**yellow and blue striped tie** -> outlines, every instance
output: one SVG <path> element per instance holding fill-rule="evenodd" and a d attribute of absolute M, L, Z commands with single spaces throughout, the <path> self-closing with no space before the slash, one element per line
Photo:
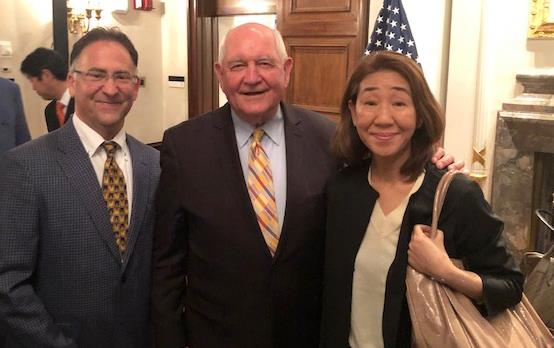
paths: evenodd
<path fill-rule="evenodd" d="M 249 155 L 247 185 L 252 204 L 256 213 L 258 222 L 264 238 L 270 251 L 273 257 L 276 251 L 279 239 L 279 228 L 273 180 L 268 157 L 261 145 L 262 139 L 265 133 L 263 129 L 258 128 L 253 131 Z"/>

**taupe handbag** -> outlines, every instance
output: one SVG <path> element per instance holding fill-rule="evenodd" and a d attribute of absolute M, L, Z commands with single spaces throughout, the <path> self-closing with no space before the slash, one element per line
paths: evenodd
<path fill-rule="evenodd" d="M 484 318 L 468 297 L 416 271 L 409 265 L 406 276 L 407 298 L 412 324 L 412 346 L 417 348 L 472 347 L 500 348 L 511 347 L 554 347 L 554 339 L 524 295 L 520 303 L 491 318 Z M 431 231 L 431 235 L 436 233 L 438 220 L 447 189 L 456 172 L 452 171 L 444 175 L 440 182 L 435 195 Z M 458 267 L 463 268 L 461 262 L 457 260 L 453 260 Z"/>
<path fill-rule="evenodd" d="M 539 260 L 527 277 L 524 286 L 524 292 L 542 320 L 551 331 L 554 332 L 554 244 Z M 533 255 L 536 260 L 537 252 L 531 252 L 530 255 L 526 253 L 525 257 L 530 259 Z"/>

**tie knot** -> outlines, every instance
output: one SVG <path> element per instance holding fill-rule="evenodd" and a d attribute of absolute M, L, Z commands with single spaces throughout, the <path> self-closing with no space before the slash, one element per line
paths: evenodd
<path fill-rule="evenodd" d="M 59 110 L 64 110 L 62 109 L 66 106 L 64 104 L 58 101 L 56 103 L 56 108 Z"/>
<path fill-rule="evenodd" d="M 252 132 L 253 141 L 256 142 L 260 143 L 265 133 L 265 131 L 261 128 L 257 128 Z"/>
<path fill-rule="evenodd" d="M 114 155 L 116 150 L 117 150 L 118 145 L 116 142 L 112 141 L 104 141 L 101 146 L 103 147 L 109 157 Z"/>

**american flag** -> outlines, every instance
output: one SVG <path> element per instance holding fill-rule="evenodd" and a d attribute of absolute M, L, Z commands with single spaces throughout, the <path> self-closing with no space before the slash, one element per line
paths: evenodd
<path fill-rule="evenodd" d="M 395 51 L 415 60 L 419 65 L 420 63 L 416 47 L 404 9 L 400 0 L 384 0 L 383 6 L 378 14 L 371 37 L 365 52 L 366 55 L 372 52 L 382 50 Z"/>

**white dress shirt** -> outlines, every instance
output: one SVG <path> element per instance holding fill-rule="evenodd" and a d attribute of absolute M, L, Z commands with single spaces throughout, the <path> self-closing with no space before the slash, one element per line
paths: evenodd
<path fill-rule="evenodd" d="M 59 102 L 63 104 L 64 106 L 64 107 L 63 111 L 65 115 L 67 112 L 67 108 L 71 98 L 71 96 L 68 89 L 66 89 L 61 99 L 57 100 Z"/>
<path fill-rule="evenodd" d="M 76 113 L 72 119 L 73 124 L 82 143 L 90 159 L 98 180 L 101 190 L 104 167 L 107 155 L 101 144 L 106 140 L 100 135 L 82 121 Z M 133 187 L 132 160 L 126 140 L 126 133 L 122 128 L 111 141 L 116 142 L 119 146 L 116 151 L 115 156 L 115 160 L 122 171 L 125 179 L 129 210 L 129 223 L 131 216 L 132 209 Z"/>

